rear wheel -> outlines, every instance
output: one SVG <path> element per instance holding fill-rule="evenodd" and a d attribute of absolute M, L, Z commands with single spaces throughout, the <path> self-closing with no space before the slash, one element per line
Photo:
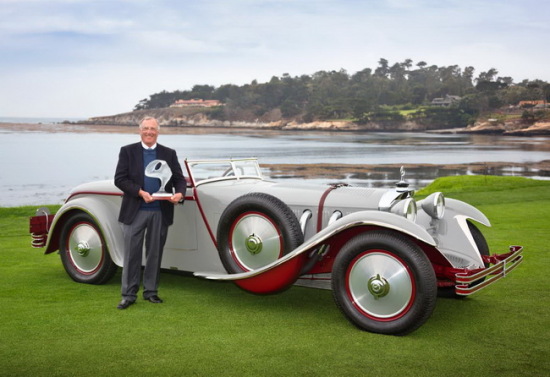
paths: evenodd
<path fill-rule="evenodd" d="M 60 248 L 60 256 L 64 267 L 69 276 L 76 282 L 92 284 L 103 284 L 110 280 L 116 271 L 117 267 L 113 262 L 108 251 L 104 238 L 98 226 L 93 218 L 86 213 L 80 212 L 72 215 L 64 225 L 61 233 Z"/>
<path fill-rule="evenodd" d="M 377 333 L 397 335 L 403 335 L 413 331 L 422 325 L 430 316 L 435 306 L 437 291 L 437 285 L 435 273 L 427 257 L 417 245 L 398 233 L 382 230 L 359 235 L 347 242 L 336 258 L 332 274 L 332 289 L 336 304 L 351 323 L 364 330 Z"/>

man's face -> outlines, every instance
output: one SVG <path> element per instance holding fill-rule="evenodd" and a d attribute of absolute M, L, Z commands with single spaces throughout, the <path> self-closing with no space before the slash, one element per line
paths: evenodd
<path fill-rule="evenodd" d="M 145 145 L 150 147 L 154 145 L 157 141 L 159 131 L 157 121 L 150 119 L 143 122 L 140 128 L 140 133 L 141 139 Z"/>

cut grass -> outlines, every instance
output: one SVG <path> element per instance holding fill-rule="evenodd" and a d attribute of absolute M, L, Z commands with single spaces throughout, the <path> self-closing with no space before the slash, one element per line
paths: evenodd
<path fill-rule="evenodd" d="M 511 178 L 473 176 L 440 179 L 418 194 L 425 195 L 434 191 L 443 191 L 447 196 L 467 201 L 482 210 L 492 222 L 493 228 L 482 228 L 493 252 L 504 252 L 511 243 L 525 245 L 525 262 L 508 277 L 465 300 L 439 299 L 432 317 L 417 331 L 405 337 L 383 336 L 360 331 L 347 322 L 334 305 L 330 291 L 294 287 L 279 295 L 257 296 L 246 293 L 230 283 L 213 282 L 167 273 L 161 275 L 160 295 L 166 302 L 158 306 L 140 300 L 125 312 L 115 309 L 120 296 L 120 271 L 107 285 L 97 286 L 74 283 L 65 273 L 57 255 L 43 255 L 41 249 L 31 249 L 27 218 L 34 214 L 34 207 L 0 208 L 0 319 L 0 376 L 101 376 L 106 375 L 213 376 L 491 376 L 541 376 L 550 374 L 549 266 L 550 182 Z"/>

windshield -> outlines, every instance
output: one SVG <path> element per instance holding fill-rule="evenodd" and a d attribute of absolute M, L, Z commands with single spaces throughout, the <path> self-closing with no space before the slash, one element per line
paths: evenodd
<path fill-rule="evenodd" d="M 209 181 L 227 179 L 232 179 L 251 178 L 262 179 L 260 168 L 256 158 L 247 158 L 243 159 L 215 160 L 185 160 L 191 178 L 195 185 Z"/>

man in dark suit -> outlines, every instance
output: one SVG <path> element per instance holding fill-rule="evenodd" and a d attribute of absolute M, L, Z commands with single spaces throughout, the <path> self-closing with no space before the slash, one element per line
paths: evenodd
<path fill-rule="evenodd" d="M 135 302 L 140 285 L 143 245 L 145 239 L 146 255 L 146 262 L 143 274 L 143 295 L 144 299 L 153 303 L 163 303 L 158 294 L 158 286 L 161 261 L 168 228 L 173 223 L 174 205 L 184 200 L 186 189 L 186 183 L 181 167 L 174 150 L 157 143 L 159 131 L 159 125 L 156 119 L 151 117 L 146 117 L 140 122 L 139 127 L 141 142 L 123 146 L 120 151 L 114 182 L 117 187 L 123 191 L 122 203 L 118 219 L 122 226 L 124 237 L 124 253 L 122 283 L 122 299 L 118 305 L 117 309 L 126 309 Z M 156 200 L 152 194 L 159 190 L 161 181 L 157 178 L 152 178 L 145 175 L 145 168 L 153 160 L 165 160 L 172 172 L 172 177 L 166 185 L 166 191 L 173 194 L 164 200 Z"/>

